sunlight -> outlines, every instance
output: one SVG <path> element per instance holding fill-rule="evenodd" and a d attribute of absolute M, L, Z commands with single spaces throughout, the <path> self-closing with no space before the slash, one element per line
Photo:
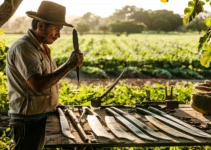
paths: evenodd
<path fill-rule="evenodd" d="M 105 0 L 107 1 L 92 0 L 86 1 L 88 0 L 79 0 L 75 1 L 71 0 L 50 0 L 60 4 L 66 6 L 67 14 L 67 15 L 76 16 L 81 16 L 87 12 L 91 12 L 96 14 L 102 17 L 107 17 L 113 13 L 114 13 L 116 9 L 121 9 L 123 6 L 128 5 L 134 5 L 137 7 L 139 7 L 147 10 L 151 9 L 152 10 L 165 9 L 174 11 L 176 13 L 183 14 L 183 9 L 187 6 L 188 0 L 184 0 L 179 2 L 179 6 L 178 4 L 178 0 L 171 0 L 167 3 L 163 4 L 165 3 L 160 2 L 160 0 L 120 0 L 122 1 L 116 0 Z M 32 1 L 28 0 L 23 0 L 23 1 L 18 9 L 15 14 L 17 16 L 24 16 L 26 11 L 36 11 L 40 4 L 42 0 L 38 0 L 34 1 L 32 6 Z M 0 0 L 0 3 L 4 2 L 2 1 L 4 0 Z"/>
<path fill-rule="evenodd" d="M 91 12 L 102 17 L 107 17 L 113 13 L 114 13 L 116 9 L 120 9 L 124 6 L 129 5 L 134 5 L 137 7 L 147 10 L 151 9 L 152 10 L 156 10 L 165 9 L 181 15 L 183 15 L 184 8 L 187 7 L 188 3 L 189 0 L 183 0 L 178 2 L 178 0 L 169 0 L 169 2 L 165 3 L 160 2 L 160 0 L 120 0 L 122 1 L 116 0 L 105 0 L 107 1 L 92 0 L 86 1 L 88 0 L 76 0 L 78 1 L 72 0 L 49 0 L 58 3 L 65 6 L 66 10 L 67 16 L 81 16 L 87 12 Z M 26 16 L 25 12 L 28 11 L 36 11 L 40 4 L 42 0 L 31 1 L 29 0 L 23 0 L 19 7 L 14 15 L 17 16 Z M 3 3 L 4 0 L 0 0 L 0 4 Z M 209 10 L 210 7 L 205 7 L 206 10 Z"/>

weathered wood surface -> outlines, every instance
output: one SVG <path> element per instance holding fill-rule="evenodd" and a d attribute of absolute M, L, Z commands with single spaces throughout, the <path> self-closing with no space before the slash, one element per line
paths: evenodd
<path fill-rule="evenodd" d="M 46 132 L 45 145 L 47 147 L 61 147 L 65 148 L 72 147 L 142 147 L 151 146 L 149 147 L 158 146 L 192 146 L 207 145 L 211 145 L 211 139 L 194 137 L 201 142 L 197 143 L 193 141 L 181 138 L 176 138 L 171 135 L 160 130 L 154 126 L 142 116 L 133 112 L 129 113 L 139 119 L 151 128 L 160 135 L 168 137 L 172 139 L 172 141 L 159 140 L 156 142 L 152 142 L 145 140 L 141 139 L 133 134 L 133 133 L 129 131 L 123 126 L 119 124 L 127 133 L 132 135 L 136 137 L 136 141 L 130 141 L 125 139 L 121 139 L 115 138 L 115 140 L 108 140 L 110 139 L 96 137 L 92 131 L 86 119 L 81 119 L 81 124 L 83 128 L 89 139 L 89 143 L 84 143 L 81 138 L 79 134 L 70 120 L 67 115 L 66 118 L 68 119 L 72 133 L 76 138 L 76 140 L 69 139 L 62 135 L 62 134 L 58 117 L 56 114 L 53 114 L 48 117 L 46 128 Z M 199 124 L 204 127 L 207 125 L 211 124 L 211 116 L 205 116 L 195 111 L 188 105 L 180 105 L 179 109 L 170 114 L 176 117 L 182 118 L 190 118 L 188 123 L 195 122 Z M 105 120 L 106 113 L 104 109 L 101 109 L 95 112 L 99 115 Z M 74 109 L 75 114 L 79 119 L 80 115 L 78 109 Z M 204 130 L 204 128 L 200 128 L 210 135 L 211 130 Z M 128 113 L 129 108 L 121 108 Z M 104 128 L 115 137 L 107 127 Z"/>

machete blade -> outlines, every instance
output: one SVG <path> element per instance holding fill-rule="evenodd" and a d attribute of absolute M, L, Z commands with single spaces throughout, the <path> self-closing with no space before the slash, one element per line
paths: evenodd
<path fill-rule="evenodd" d="M 79 51 L 79 47 L 78 36 L 77 32 L 74 28 L 73 30 L 73 43 L 74 51 Z M 79 67 L 76 67 L 76 70 L 78 83 L 79 85 Z"/>
<path fill-rule="evenodd" d="M 78 51 L 79 49 L 78 36 L 76 29 L 73 29 L 73 46 L 75 51 Z"/>
<path fill-rule="evenodd" d="M 149 136 L 144 133 L 134 125 L 124 118 L 111 109 L 109 108 L 104 109 L 109 113 L 113 115 L 120 123 L 126 127 L 137 136 L 141 138 L 142 139 L 148 140 L 151 141 L 158 141 L 158 140 L 153 138 Z"/>
<path fill-rule="evenodd" d="M 95 115 L 87 115 L 87 119 L 90 126 L 92 130 L 96 135 L 96 136 L 101 137 L 107 138 L 111 140 L 115 139 L 114 138 L 111 134 L 106 131 L 106 130 L 102 125 L 98 119 Z"/>
<path fill-rule="evenodd" d="M 165 118 L 166 117 L 162 117 L 151 112 L 142 108 L 136 108 L 136 111 L 140 113 L 143 113 L 147 115 L 150 115 L 159 120 L 166 123 L 167 124 L 176 128 L 177 128 L 177 129 L 192 135 L 204 138 L 206 138 L 200 134 L 197 133 L 192 131 L 192 130 L 184 126 L 182 126 L 182 125 L 170 120 Z"/>
<path fill-rule="evenodd" d="M 118 82 L 126 70 L 127 69 L 126 67 L 115 81 L 106 92 L 96 99 L 92 99 L 91 102 L 91 106 L 94 107 L 101 107 L 101 102 L 102 98 L 106 96 L 115 86 Z"/>
<path fill-rule="evenodd" d="M 166 113 L 155 108 L 150 106 L 148 109 L 155 113 L 164 117 L 171 120 L 184 126 L 192 130 L 192 131 L 202 135 L 203 136 L 207 138 L 211 138 L 211 135 L 208 134 L 194 127 L 189 124 L 182 121 L 170 115 L 166 114 Z"/>
<path fill-rule="evenodd" d="M 74 139 L 76 138 L 71 134 L 71 133 L 68 121 L 67 120 L 64 113 L 63 112 L 60 108 L 57 108 L 57 110 L 59 114 L 59 116 L 61 128 L 63 135 L 64 135 L 69 138 Z"/>
<path fill-rule="evenodd" d="M 132 141 L 136 140 L 135 139 L 135 137 L 131 135 L 130 135 L 124 130 L 119 126 L 114 117 L 110 116 L 105 116 L 105 121 L 107 125 L 107 126 L 114 134 L 115 135 L 119 138 L 126 139 Z"/>
<path fill-rule="evenodd" d="M 123 111 L 117 108 L 113 107 L 111 107 L 111 109 L 122 115 L 124 117 L 135 125 L 140 129 L 145 132 L 146 132 L 153 137 L 158 139 L 167 140 L 172 140 L 171 138 L 165 137 L 162 136 L 158 134 L 153 130 L 147 126 L 142 122 L 136 118 L 131 115 L 130 115 Z"/>
<path fill-rule="evenodd" d="M 160 121 L 152 116 L 145 116 L 146 119 L 158 128 L 167 133 L 171 135 L 176 137 L 183 138 L 194 141 L 200 143 L 200 141 L 192 137 L 177 130 L 173 128 L 172 128 L 165 124 Z"/>

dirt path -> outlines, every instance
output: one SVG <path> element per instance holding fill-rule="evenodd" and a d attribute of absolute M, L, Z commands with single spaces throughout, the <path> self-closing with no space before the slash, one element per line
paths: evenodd
<path fill-rule="evenodd" d="M 119 83 L 120 82 L 124 84 L 131 85 L 142 85 L 146 83 L 153 83 L 164 84 L 168 83 L 169 85 L 173 85 L 179 82 L 191 82 L 193 83 L 202 82 L 205 80 L 195 80 L 179 79 L 162 79 L 152 78 L 148 79 L 132 78 L 123 78 L 125 79 L 120 79 Z M 83 84 L 97 84 L 95 85 L 100 84 L 105 84 L 105 85 L 113 83 L 115 80 L 115 78 L 109 79 L 101 79 L 85 78 L 80 78 L 80 83 Z M 65 78 L 69 80 L 70 80 L 71 83 L 77 84 L 77 82 L 76 78 Z"/>

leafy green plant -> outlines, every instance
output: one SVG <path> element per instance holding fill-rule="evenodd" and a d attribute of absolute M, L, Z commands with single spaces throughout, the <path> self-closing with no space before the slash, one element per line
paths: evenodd
<path fill-rule="evenodd" d="M 149 100 L 146 94 L 146 91 L 149 90 L 150 92 L 150 99 L 153 101 L 164 101 L 165 95 L 165 86 L 170 87 L 168 83 L 165 85 L 152 83 L 148 83 L 148 82 L 141 86 L 136 86 L 128 85 L 124 84 L 124 80 L 117 85 L 115 87 L 109 94 L 105 96 L 102 100 L 103 105 L 113 104 L 126 105 L 131 105 L 140 102 Z M 66 105 L 90 105 L 90 100 L 98 97 L 102 95 L 102 94 L 109 88 L 102 85 L 103 84 L 97 85 L 90 84 L 92 85 L 90 85 L 82 84 L 78 90 L 76 85 L 74 85 L 69 83 L 69 81 L 63 81 L 61 82 L 60 93 L 60 102 Z M 189 103 L 190 101 L 190 96 L 194 90 L 193 85 L 190 81 L 190 83 L 184 82 L 179 83 L 175 84 L 173 97 L 182 103 Z"/>
<path fill-rule="evenodd" d="M 9 106 L 9 102 L 8 98 L 7 89 L 6 77 L 3 72 L 0 72 L 0 100 L 1 98 L 0 105 L 0 110 L 8 110 Z"/>
<path fill-rule="evenodd" d="M 84 35 L 81 37 L 79 42 L 81 51 L 84 53 L 84 62 L 81 70 L 85 75 L 94 77 L 95 78 L 105 78 L 118 76 L 121 72 L 123 68 L 127 67 L 129 72 L 125 72 L 124 77 L 135 78 L 139 77 L 142 78 L 151 77 L 164 78 L 168 78 L 170 79 L 179 77 L 182 78 L 194 79 L 211 78 L 209 72 L 210 68 L 206 68 L 200 64 L 200 57 L 198 54 L 197 43 L 200 35 L 191 34 L 175 35 L 159 35 L 139 34 L 134 35 L 130 35 L 130 39 L 125 36 L 117 37 L 113 35 L 106 35 L 106 37 L 99 35 Z M 51 45 L 52 54 L 58 66 L 59 66 L 65 62 L 73 50 L 72 46 L 69 42 L 70 40 L 68 36 L 64 36 L 63 38 L 57 40 L 55 44 Z M 15 35 L 6 35 L 6 39 L 9 46 L 13 39 L 13 41 L 19 36 Z M 171 70 L 176 68 L 186 68 L 177 71 L 177 75 L 172 74 Z"/>
<path fill-rule="evenodd" d="M 0 65 L 1 63 L 0 67 L 0 71 L 5 72 L 6 60 L 6 54 L 8 47 L 6 47 L 5 43 L 6 45 L 4 38 L 4 30 L 0 30 Z"/>
<path fill-rule="evenodd" d="M 90 76 L 95 77 L 104 78 L 108 78 L 108 77 L 105 71 L 97 67 L 82 67 L 82 72 Z"/>
<path fill-rule="evenodd" d="M 13 145 L 13 143 L 11 137 L 8 136 L 10 132 L 10 128 L 8 128 L 4 131 L 3 132 L 3 133 L 0 138 L 0 149 L 3 150 L 10 150 L 12 145 Z"/>

